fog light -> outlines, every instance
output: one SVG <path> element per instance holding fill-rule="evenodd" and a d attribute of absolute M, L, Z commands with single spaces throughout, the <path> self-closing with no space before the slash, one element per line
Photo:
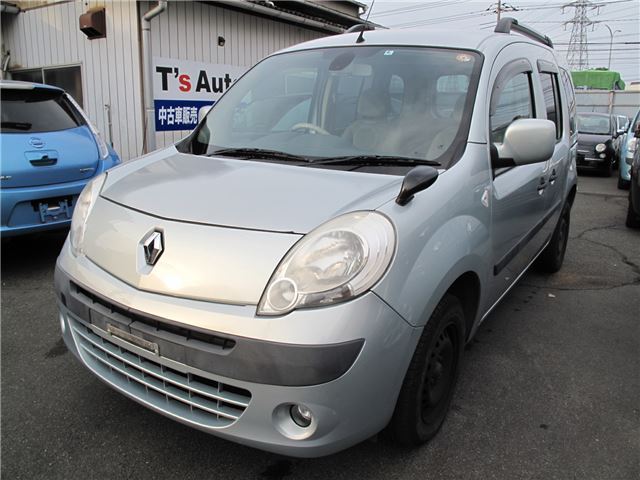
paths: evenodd
<path fill-rule="evenodd" d="M 599 155 L 601 159 L 602 157 L 604 159 L 606 156 L 607 155 L 603 153 Z"/>
<path fill-rule="evenodd" d="M 313 415 L 311 411 L 306 407 L 302 405 L 292 405 L 290 409 L 290 414 L 293 421 L 299 426 L 303 428 L 307 428 L 311 424 L 313 419 Z"/>

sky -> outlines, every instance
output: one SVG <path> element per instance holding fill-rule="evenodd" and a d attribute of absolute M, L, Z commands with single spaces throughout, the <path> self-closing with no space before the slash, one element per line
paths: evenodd
<path fill-rule="evenodd" d="M 594 24 L 588 27 L 587 36 L 590 68 L 607 67 L 611 38 L 607 25 L 614 34 L 611 46 L 611 69 L 620 72 L 625 82 L 640 81 L 640 0 L 604 0 L 598 2 L 592 1 L 593 8 L 588 11 L 588 17 Z M 431 28 L 441 26 L 457 28 L 462 32 L 470 28 L 477 28 L 489 30 L 495 26 L 497 1 L 488 0 L 433 0 L 413 1 L 391 0 L 376 0 L 369 20 L 393 28 Z M 553 40 L 556 50 L 566 56 L 571 35 L 572 25 L 564 23 L 573 19 L 576 10 L 569 5 L 576 2 L 569 1 L 564 2 L 549 0 L 515 0 L 503 2 L 503 8 L 512 7 L 518 11 L 503 12 L 502 16 L 511 16 L 539 31 L 547 35 Z M 363 0 L 366 4 L 371 5 L 371 0 Z"/>

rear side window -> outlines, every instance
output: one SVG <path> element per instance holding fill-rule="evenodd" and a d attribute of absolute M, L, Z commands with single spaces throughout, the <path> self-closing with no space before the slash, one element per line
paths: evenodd
<path fill-rule="evenodd" d="M 543 94 L 546 110 L 546 116 L 548 120 L 553 121 L 556 127 L 556 139 L 560 139 L 562 135 L 562 122 L 557 79 L 556 74 L 544 72 L 540 74 L 541 83 L 543 88 Z"/>
<path fill-rule="evenodd" d="M 1 133 L 31 133 L 57 131 L 74 128 L 84 123 L 81 116 L 60 91 L 36 88 L 31 90 L 4 89 L 0 89 L 1 106 Z"/>
<path fill-rule="evenodd" d="M 526 72 L 522 72 L 515 75 L 504 83 L 504 88 L 495 90 L 493 94 L 497 96 L 491 103 L 495 106 L 490 117 L 491 141 L 494 143 L 502 143 L 506 129 L 514 121 L 520 119 L 533 117 L 534 112 L 531 91 L 531 85 L 530 74 Z"/>

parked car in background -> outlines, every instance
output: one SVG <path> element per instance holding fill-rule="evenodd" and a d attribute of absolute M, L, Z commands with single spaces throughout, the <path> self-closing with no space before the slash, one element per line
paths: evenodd
<path fill-rule="evenodd" d="M 68 227 L 80 193 L 89 180 L 121 162 L 119 157 L 111 147 L 105 143 L 76 102 L 60 88 L 42 84 L 2 80 L 0 84 L 1 112 L 1 131 L 0 135 L 1 151 L 0 178 L 1 210 L 1 236 L 5 237 L 53 229 Z"/>
<path fill-rule="evenodd" d="M 614 141 L 617 137 L 616 122 L 612 115 L 600 113 L 577 113 L 578 134 L 577 163 L 578 169 L 591 169 L 599 172 L 606 176 L 611 176 L 616 160 Z"/>
<path fill-rule="evenodd" d="M 633 228 L 640 228 L 640 148 L 635 148 L 632 160 L 626 159 L 626 163 L 630 164 L 630 184 L 629 201 L 626 222 L 626 226 Z M 640 137 L 640 124 L 638 124 L 635 130 L 629 133 L 634 137 L 637 142 Z"/>
<path fill-rule="evenodd" d="M 431 439 L 443 424 L 460 370 L 465 345 L 501 299 L 534 262 L 550 274 L 561 269 L 567 244 L 571 209 L 576 193 L 574 94 L 571 79 L 549 39 L 504 17 L 493 34 L 485 31 L 459 33 L 448 30 L 386 30 L 349 33 L 311 41 L 271 55 L 252 68 L 224 94 L 190 136 L 177 144 L 95 178 L 84 190 L 68 238 L 58 258 L 55 280 L 62 336 L 70 351 L 95 375 L 121 393 L 162 414 L 223 438 L 282 454 L 303 457 L 325 456 L 367 439 L 386 427 L 397 442 L 415 446 Z"/>
<path fill-rule="evenodd" d="M 618 189 L 625 189 L 629 188 L 631 179 L 630 174 L 631 162 L 633 158 L 634 154 L 637 149 L 639 140 L 631 132 L 637 131 L 638 126 L 640 123 L 640 110 L 638 110 L 630 124 L 624 143 L 622 145 L 620 154 L 621 158 L 619 169 L 618 184 Z"/>
<path fill-rule="evenodd" d="M 617 137 L 614 139 L 615 161 L 615 165 L 618 166 L 622 160 L 624 161 L 621 156 L 622 145 L 626 139 L 627 133 L 629 127 L 630 119 L 625 115 L 613 115 L 616 126 Z"/>

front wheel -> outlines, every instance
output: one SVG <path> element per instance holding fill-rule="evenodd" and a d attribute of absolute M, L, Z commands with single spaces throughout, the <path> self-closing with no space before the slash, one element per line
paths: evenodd
<path fill-rule="evenodd" d="M 545 248 L 538 259 L 537 266 L 543 271 L 549 273 L 556 273 L 562 266 L 568 241 L 570 224 L 570 207 L 567 203 L 563 209 L 561 216 L 549 243 Z"/>
<path fill-rule="evenodd" d="M 627 214 L 625 223 L 627 227 L 632 228 L 640 228 L 640 212 L 635 212 L 632 203 L 630 194 L 629 199 Z"/>
<path fill-rule="evenodd" d="M 399 443 L 407 445 L 417 445 L 427 442 L 436 434 L 442 425 L 447 414 L 459 372 L 464 344 L 465 332 L 464 312 L 458 299 L 448 293 L 439 303 L 426 325 L 416 348 L 404 380 L 392 419 L 389 425 L 389 431 L 393 439 Z"/>
<path fill-rule="evenodd" d="M 620 177 L 618 177 L 618 181 L 617 186 L 618 189 L 629 189 L 630 185 L 630 182 L 625 180 Z"/>

